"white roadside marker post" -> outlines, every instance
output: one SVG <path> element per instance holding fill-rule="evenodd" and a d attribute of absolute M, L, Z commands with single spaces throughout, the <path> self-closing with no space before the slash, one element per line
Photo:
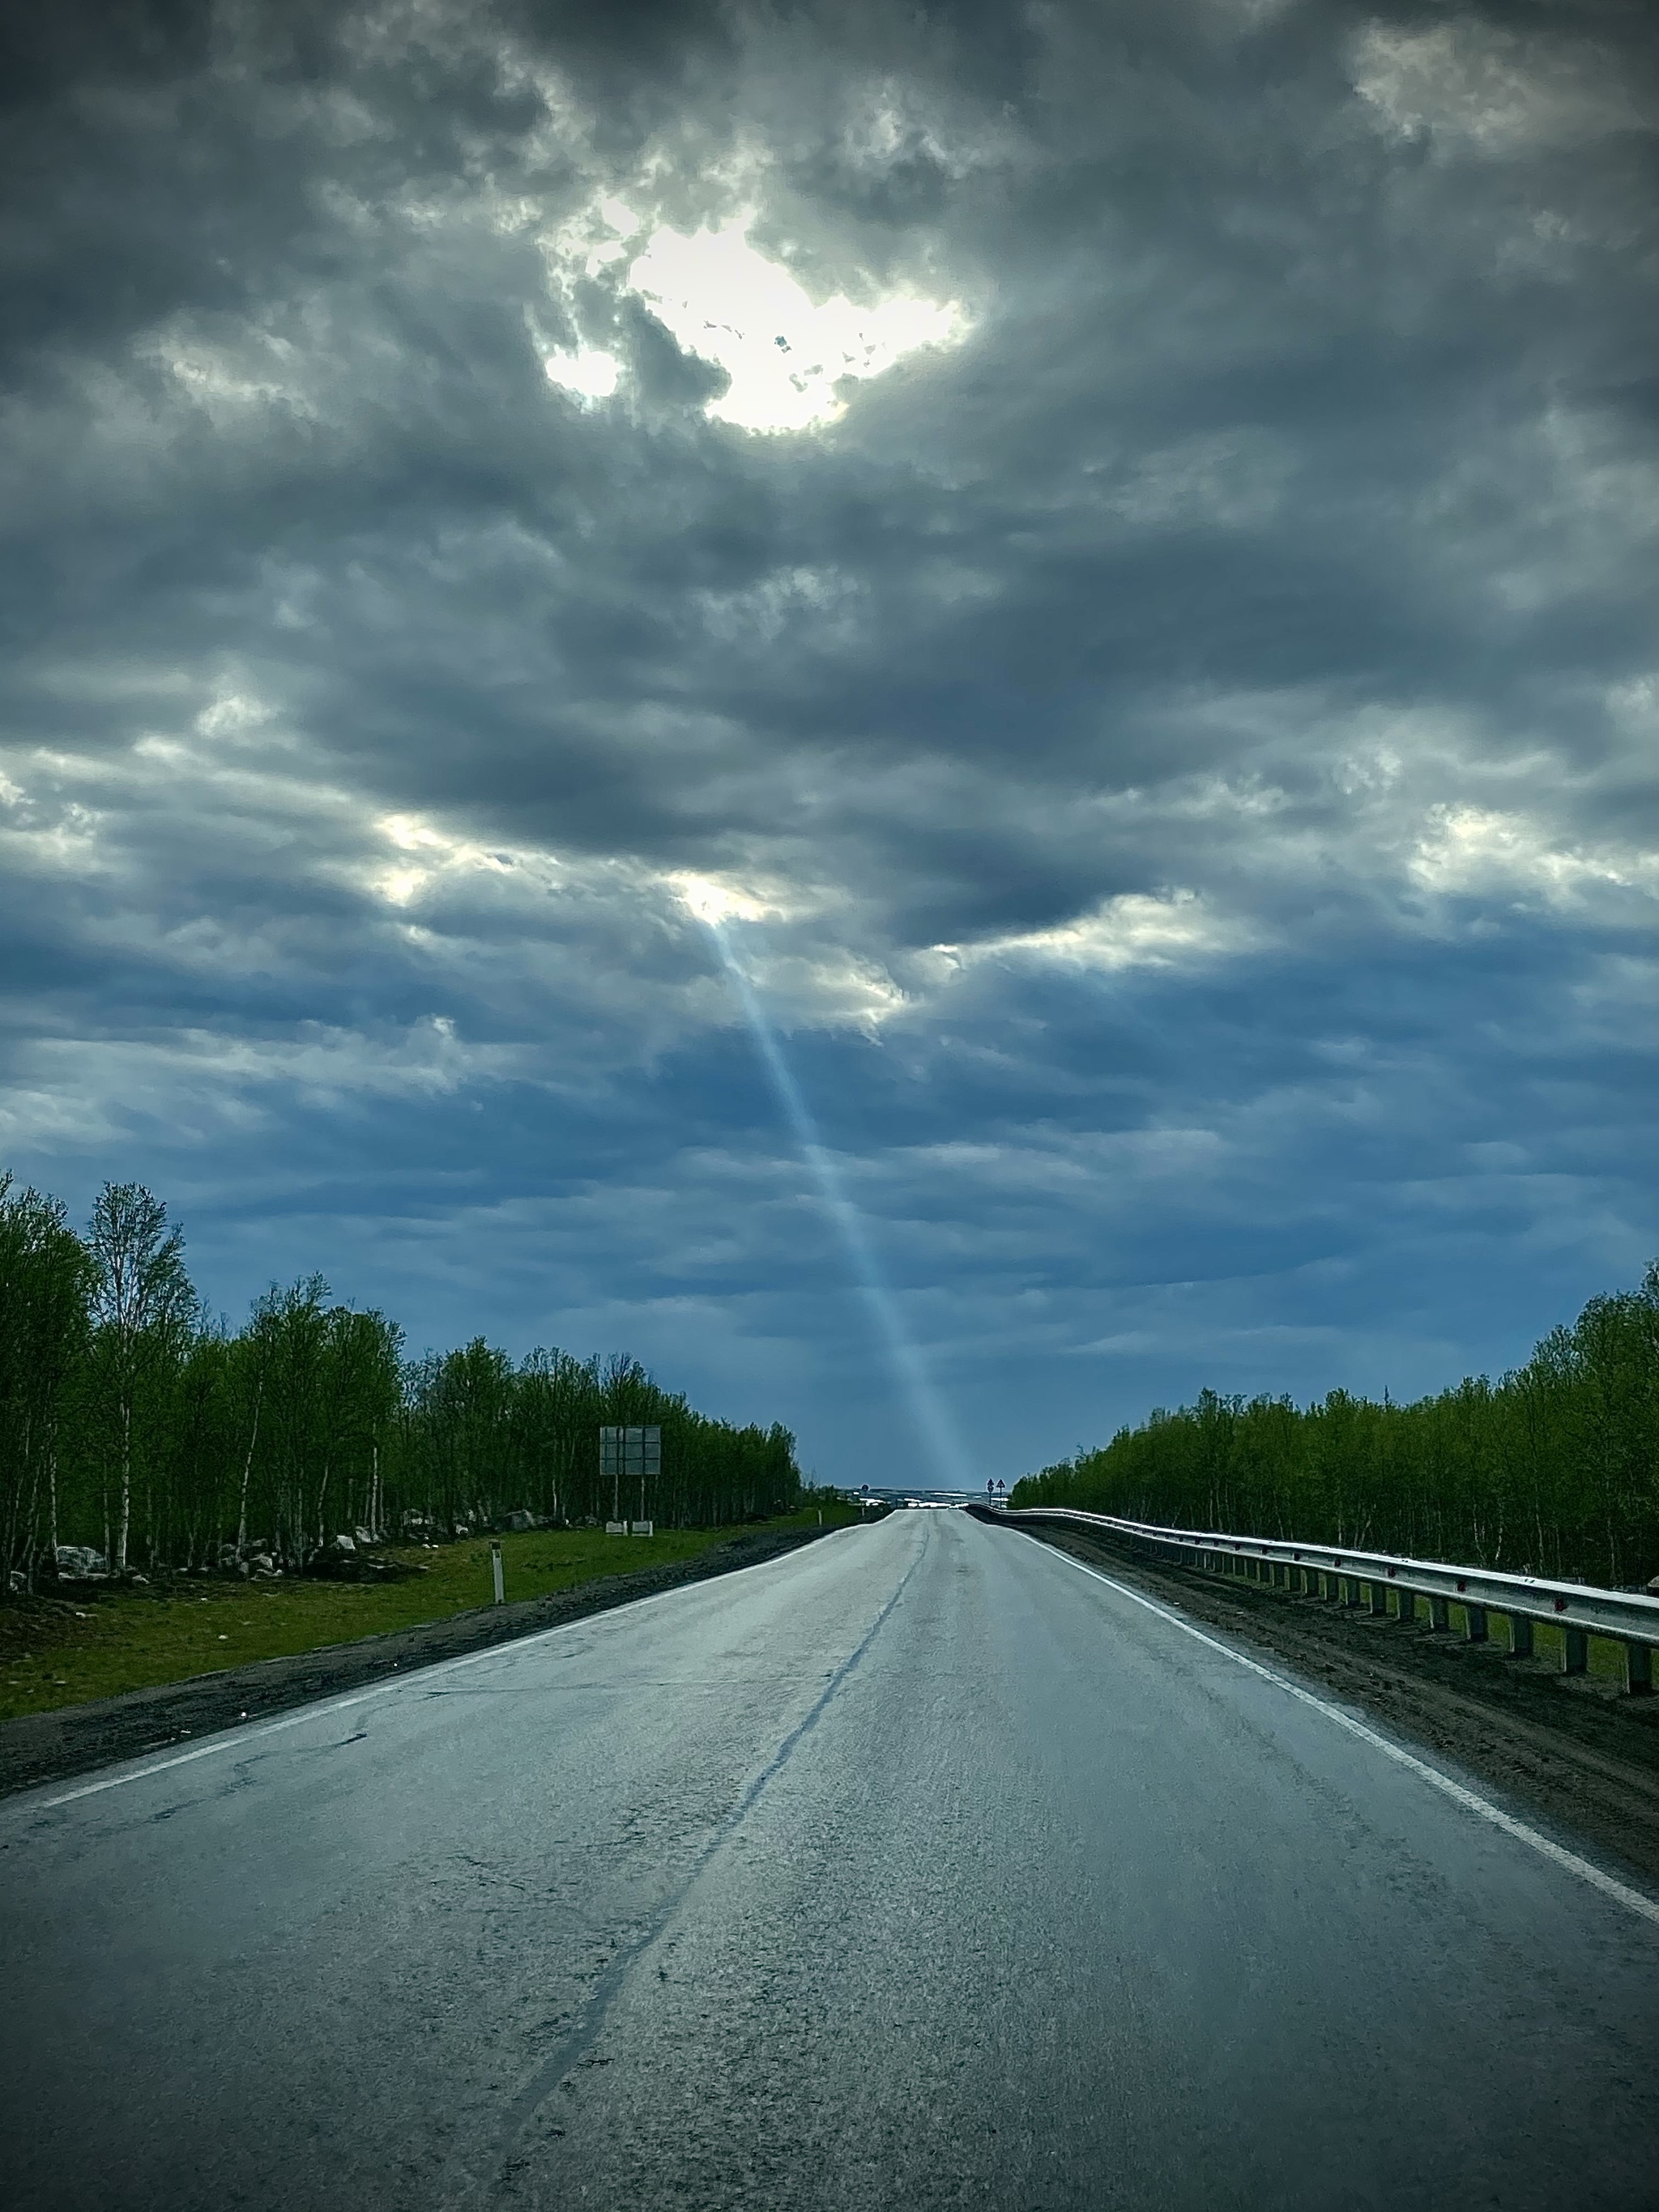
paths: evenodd
<path fill-rule="evenodd" d="M 505 1602 L 504 1583 L 504 1571 L 501 1545 L 499 1540 L 491 1540 L 491 1561 L 495 1603 L 500 1605 Z"/>

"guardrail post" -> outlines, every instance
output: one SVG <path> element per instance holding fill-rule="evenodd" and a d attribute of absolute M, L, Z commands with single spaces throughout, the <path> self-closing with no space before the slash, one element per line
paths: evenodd
<path fill-rule="evenodd" d="M 1162 1528 L 1086 1513 L 1037 1513 L 1009 1516 L 1021 1521 L 1075 1520 L 1107 1526 L 1153 1556 L 1189 1563 L 1197 1569 L 1413 1625 L 1422 1620 L 1418 1601 L 1426 1598 L 1430 1632 L 1456 1631 L 1471 1644 L 1492 1640 L 1510 1656 L 1540 1658 L 1567 1675 L 1588 1672 L 1592 1638 L 1611 1648 L 1595 1655 L 1597 1674 L 1615 1674 L 1626 1694 L 1651 1695 L 1659 1638 L 1659 1578 L 1650 1593 L 1591 1589 L 1477 1566 L 1460 1569 L 1389 1554 L 1331 1553 L 1328 1563 L 1304 1560 L 1291 1542 Z M 607 1530 L 623 1534 L 627 1523 L 607 1523 Z M 1413 1589 L 1396 1577 L 1429 1586 Z"/>

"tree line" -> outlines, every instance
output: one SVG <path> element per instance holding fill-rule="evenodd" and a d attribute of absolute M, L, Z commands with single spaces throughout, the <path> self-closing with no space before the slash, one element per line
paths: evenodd
<path fill-rule="evenodd" d="M 1494 1382 L 1481 1376 L 1410 1404 L 1335 1392 L 1301 1409 L 1288 1398 L 1224 1396 L 1206 1389 L 1194 1404 L 1121 1430 L 1108 1445 L 1024 1479 L 1010 1494 L 1012 1505 L 1063 1504 L 1169 1525 L 1395 1553 L 1614 1586 L 1638 1584 L 1659 1571 L 1659 1262 L 1652 1264 L 1638 1290 L 1591 1298 L 1571 1327 L 1557 1327 L 1538 1344 L 1528 1363 Z"/>
<path fill-rule="evenodd" d="M 320 1275 L 266 1291 L 239 1331 L 209 1316 L 187 1273 L 182 1236 L 162 1202 L 138 1184 L 106 1184 L 83 1234 L 71 1227 L 62 1203 L 0 1176 L 0 1589 L 29 1589 L 69 1546 L 98 1553 L 112 1573 L 207 1565 L 263 1552 L 287 1567 L 305 1566 L 343 1535 L 377 1541 L 416 1529 L 450 1534 L 522 1510 L 560 1524 L 606 1518 L 616 1505 L 671 1526 L 721 1525 L 789 1510 L 801 1496 L 792 1435 L 781 1426 L 739 1428 L 699 1413 L 626 1354 L 585 1358 L 541 1348 L 518 1363 L 480 1338 L 450 1352 L 405 1358 L 403 1332 L 386 1315 L 335 1301 Z M 660 1425 L 662 1470 L 646 1497 L 617 1498 L 599 1471 L 599 1428 L 604 1424 Z"/>

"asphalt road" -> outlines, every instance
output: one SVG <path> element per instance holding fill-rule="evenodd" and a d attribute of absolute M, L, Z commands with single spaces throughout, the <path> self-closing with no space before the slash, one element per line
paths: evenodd
<path fill-rule="evenodd" d="M 1031 1540 L 949 1513 L 901 1514 L 777 1561 L 215 1741 L 184 1764 L 129 1767 L 0 1804 L 0 2189 L 11 2212 L 454 2207 L 1063 2208 L 1593 2207 L 1603 2212 L 1659 2205 L 1659 1919 L 1448 1793 L 1322 1706 Z"/>

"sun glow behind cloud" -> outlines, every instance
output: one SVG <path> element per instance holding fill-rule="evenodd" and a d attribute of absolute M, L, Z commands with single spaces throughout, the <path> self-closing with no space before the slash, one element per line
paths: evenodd
<path fill-rule="evenodd" d="M 615 357 L 598 349 L 580 348 L 571 351 L 556 350 L 546 356 L 543 366 L 549 380 L 578 398 L 598 401 L 614 395 L 620 380 L 620 367 Z"/>
<path fill-rule="evenodd" d="M 566 242 L 587 281 L 610 282 L 643 302 L 684 350 L 723 369 L 729 383 L 703 410 L 709 418 L 759 433 L 796 432 L 833 422 L 846 410 L 845 384 L 873 378 L 922 348 L 955 343 L 965 333 L 968 320 L 961 306 L 902 289 L 860 304 L 842 293 L 816 301 L 794 273 L 750 243 L 753 210 L 723 225 L 686 233 L 663 225 L 648 231 L 625 204 L 611 198 L 602 202 L 582 234 Z M 585 401 L 602 401 L 616 393 L 623 374 L 619 358 L 598 343 L 550 350 L 543 362 L 549 380 Z"/>
<path fill-rule="evenodd" d="M 791 431 L 833 421 L 845 410 L 839 387 L 845 380 L 872 378 L 923 346 L 951 343 L 965 328 L 961 307 L 900 292 L 868 306 L 838 295 L 817 303 L 787 268 L 768 258 L 749 242 L 751 215 L 690 235 L 659 228 L 632 264 L 628 281 L 685 349 L 718 364 L 730 377 L 729 389 L 706 409 L 709 416 L 754 431 Z"/>
<path fill-rule="evenodd" d="M 713 927 L 733 917 L 746 920 L 757 920 L 764 910 L 753 899 L 709 878 L 690 873 L 672 875 L 667 879 L 695 917 Z"/>
<path fill-rule="evenodd" d="M 1126 892 L 1108 899 L 1095 909 L 1054 927 L 988 939 L 973 945 L 935 946 L 934 952 L 963 966 L 994 957 L 1019 956 L 1066 967 L 1106 970 L 1186 964 L 1207 957 L 1248 949 L 1249 932 L 1241 922 L 1218 915 L 1194 891 L 1179 890 L 1162 896 Z"/>

